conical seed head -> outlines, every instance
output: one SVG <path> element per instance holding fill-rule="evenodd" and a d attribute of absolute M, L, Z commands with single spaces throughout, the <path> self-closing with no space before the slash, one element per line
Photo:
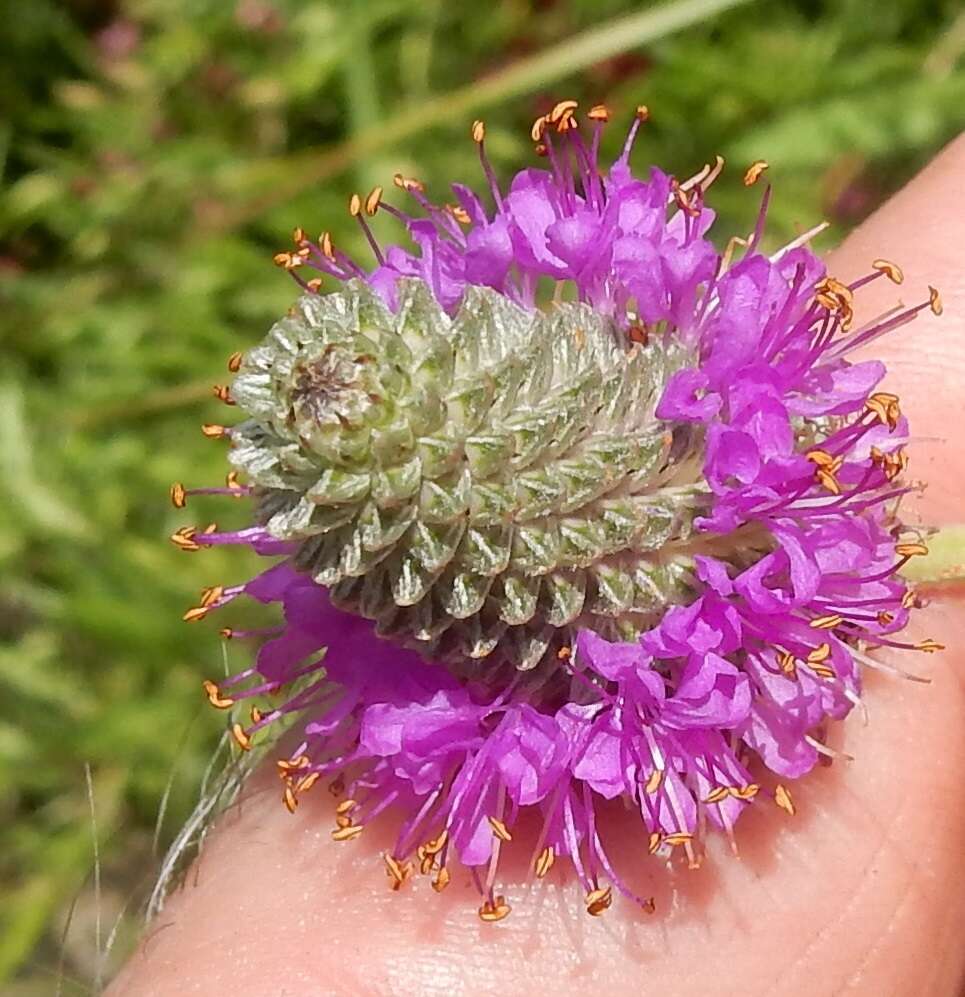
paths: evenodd
<path fill-rule="evenodd" d="M 528 669 L 553 659 L 578 626 L 625 639 L 652 625 L 669 603 L 685 601 L 691 592 L 692 560 L 687 539 L 707 496 L 700 474 L 702 440 L 691 428 L 659 421 L 653 412 L 668 379 L 687 359 L 684 349 L 655 336 L 646 346 L 629 344 L 619 329 L 581 304 L 560 304 L 547 313 L 522 310 L 491 289 L 474 288 L 451 319 L 420 281 L 400 282 L 398 308 L 391 312 L 365 284 L 351 283 L 332 295 L 308 295 L 247 356 L 230 393 L 250 418 L 232 431 L 232 463 L 249 475 L 258 492 L 258 516 L 275 538 L 297 542 L 296 564 L 330 589 L 335 604 L 376 621 L 380 634 L 468 670 L 474 660 Z"/>

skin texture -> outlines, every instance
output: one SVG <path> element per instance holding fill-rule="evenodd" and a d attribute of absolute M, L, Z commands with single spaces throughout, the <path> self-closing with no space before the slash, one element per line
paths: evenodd
<path fill-rule="evenodd" d="M 532 841 L 517 834 L 500 880 L 514 913 L 498 925 L 481 924 L 473 913 L 480 902 L 463 874 L 439 897 L 421 877 L 398 893 L 389 891 L 378 854 L 391 843 L 377 827 L 348 844 L 331 841 L 333 801 L 321 786 L 291 817 L 279 803 L 279 785 L 270 772 L 256 776 L 239 808 L 222 818 L 198 862 L 108 992 L 110 997 L 245 993 L 270 997 L 338 994 L 419 995 L 657 994 L 688 995 L 853 995 L 936 997 L 959 994 L 965 959 L 960 930 L 965 910 L 965 598 L 946 588 L 915 618 L 911 640 L 931 635 L 950 649 L 935 655 L 905 653 L 891 660 L 932 680 L 927 686 L 876 673 L 867 676 L 868 725 L 857 711 L 830 743 L 854 757 L 819 769 L 792 788 L 798 815 L 791 817 L 774 807 L 752 808 L 738 825 L 739 860 L 717 835 L 700 870 L 668 869 L 646 855 L 643 831 L 617 813 L 605 823 L 607 847 L 642 870 L 635 887 L 655 898 L 656 913 L 648 915 L 618 897 L 602 918 L 587 917 L 579 885 L 556 869 L 536 888 L 525 880 Z M 866 272 L 875 257 L 891 258 L 906 270 L 902 288 L 880 280 L 859 294 L 859 321 L 901 299 L 910 304 L 927 297 L 927 283 L 941 288 L 946 314 L 939 319 L 928 313 L 872 347 L 891 369 L 885 389 L 898 393 L 914 430 L 910 474 L 930 481 L 927 493 L 907 506 L 908 521 L 936 524 L 964 521 L 965 449 L 954 438 L 962 424 L 965 377 L 965 142 L 963 135 L 835 252 L 830 271 L 846 281 Z"/>

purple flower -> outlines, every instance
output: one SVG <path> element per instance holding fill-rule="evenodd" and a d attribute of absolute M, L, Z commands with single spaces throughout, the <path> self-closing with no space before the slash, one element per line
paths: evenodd
<path fill-rule="evenodd" d="M 592 613 L 550 673 L 475 667 L 471 655 L 450 669 L 380 637 L 393 630 L 335 608 L 325 588 L 299 569 L 299 548 L 258 525 L 234 533 L 182 528 L 172 539 L 183 549 L 239 543 L 280 561 L 244 585 L 212 588 L 186 618 L 195 620 L 243 595 L 281 608 L 284 622 L 274 631 L 225 631 L 226 636 L 265 636 L 253 666 L 205 690 L 216 707 L 271 698 L 231 728 L 241 748 L 282 719 L 297 715 L 304 739 L 278 766 L 288 809 L 320 779 L 337 795 L 335 839 L 352 840 L 381 814 L 394 814 L 397 840 L 385 863 L 391 886 L 398 889 L 419 869 L 441 891 L 457 868 L 466 867 L 481 893 L 483 921 L 501 920 L 511 909 L 497 889 L 499 858 L 523 812 L 536 814 L 540 830 L 532 867 L 539 878 L 564 858 L 586 889 L 589 914 L 610 906 L 610 884 L 638 903 L 604 846 L 605 801 L 619 799 L 639 814 L 648 852 L 699 864 L 705 826 L 731 835 L 742 810 L 763 800 L 795 812 L 786 784 L 833 754 L 824 731 L 861 701 L 861 670 L 878 665 L 868 651 L 881 646 L 937 651 L 934 641 L 910 645 L 897 639 L 917 599 L 897 571 L 925 547 L 899 516 L 908 429 L 895 396 L 877 390 L 885 369 L 875 361 L 852 363 L 849 354 L 937 303 L 937 298 L 853 328 L 853 294 L 870 281 L 901 276 L 886 260 L 849 286 L 831 277 L 802 241 L 768 257 L 759 250 L 768 194 L 741 257 L 717 250 L 707 238 L 714 216 L 703 200 L 722 163 L 680 183 L 656 169 L 638 180 L 629 168 L 634 139 L 647 114 L 640 108 L 618 160 L 604 171 L 596 160 L 607 111 L 597 106 L 580 122 L 573 101 L 563 101 L 534 125 L 533 136 L 548 168 L 522 170 L 503 191 L 485 157 L 483 124 L 472 127 L 489 189 L 489 204 L 465 186 L 454 185 L 455 207 L 434 204 L 417 181 L 395 178 L 416 204 L 413 214 L 383 203 L 381 188 L 351 204 L 376 258 L 368 270 L 323 239 L 316 246 L 297 230 L 295 250 L 275 257 L 309 293 L 319 292 L 322 277 L 365 281 L 393 311 L 407 280 L 422 281 L 447 313 L 456 313 L 472 286 L 489 287 L 525 310 L 543 307 L 547 283 L 608 319 L 616 341 L 631 351 L 654 336 L 676 358 L 654 407 L 666 447 L 662 467 L 672 515 L 682 515 L 688 496 L 701 496 L 694 523 L 665 544 L 627 536 L 624 546 L 650 552 L 650 569 L 682 571 L 687 586 L 633 639 Z M 406 225 L 413 245 L 380 247 L 365 219 L 378 210 L 388 210 Z M 262 495 L 230 478 L 227 488 L 196 491 Z M 179 507 L 188 493 L 178 484 L 171 494 Z"/>

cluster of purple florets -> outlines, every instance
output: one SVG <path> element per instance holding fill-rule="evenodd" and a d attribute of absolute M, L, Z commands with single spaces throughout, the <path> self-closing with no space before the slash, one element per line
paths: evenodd
<path fill-rule="evenodd" d="M 288 807 L 321 778 L 340 794 L 334 837 L 351 840 L 380 813 L 391 809 L 399 828 L 394 849 L 384 860 L 396 888 L 418 868 L 441 890 L 458 867 L 467 868 L 481 890 L 483 919 L 499 920 L 510 907 L 496 891 L 498 858 L 524 812 L 536 815 L 535 872 L 541 876 L 564 857 L 585 887 L 590 914 L 610 905 L 610 884 L 641 904 L 610 859 L 601 801 L 620 798 L 639 814 L 648 851 L 700 863 L 702 830 L 710 824 L 730 834 L 743 809 L 765 798 L 794 813 L 785 780 L 799 778 L 832 750 L 823 743 L 826 721 L 842 719 L 860 699 L 862 666 L 876 666 L 867 650 L 880 646 L 909 647 L 892 636 L 903 628 L 916 598 L 896 571 L 925 547 L 896 518 L 908 430 L 895 396 L 875 390 L 886 370 L 878 361 L 850 362 L 847 354 L 938 302 L 937 298 L 853 329 L 853 293 L 866 282 L 901 274 L 884 260 L 848 286 L 826 275 L 822 263 L 801 243 L 769 257 L 760 250 L 767 195 L 751 237 L 719 251 L 705 238 L 714 216 L 703 199 L 721 164 L 681 183 L 654 168 L 646 180 L 635 179 L 628 160 L 644 111 L 638 113 L 619 159 L 604 173 L 596 165 L 605 108 L 578 122 L 574 101 L 564 101 L 536 123 L 533 137 L 549 168 L 523 170 L 501 191 L 485 156 L 482 123 L 473 126 L 490 189 L 489 209 L 470 189 L 454 184 L 455 205 L 436 206 L 416 181 L 396 178 L 421 209 L 416 217 L 383 203 L 380 189 L 351 205 L 376 255 L 368 271 L 322 238 L 317 245 L 296 231 L 296 249 L 275 259 L 313 292 L 323 276 L 366 279 L 392 307 L 399 277 L 419 277 L 448 311 L 456 309 L 468 285 L 488 285 L 527 308 L 539 308 L 547 277 L 637 336 L 675 337 L 690 349 L 695 362 L 671 377 L 657 411 L 659 418 L 693 426 L 705 441 L 702 474 L 713 500 L 698 525 L 697 598 L 673 609 L 636 643 L 611 643 L 586 630 L 559 661 L 570 691 L 568 702 L 544 703 L 520 681 L 501 688 L 458 680 L 441 667 L 377 638 L 370 623 L 333 609 L 324 590 L 286 560 L 290 550 L 257 527 L 235 533 L 180 531 L 182 547 L 241 542 L 282 560 L 249 583 L 216 591 L 200 609 L 207 611 L 242 594 L 283 607 L 285 626 L 260 647 L 255 665 L 208 692 L 218 706 L 290 689 L 287 699 L 233 728 L 241 746 L 281 718 L 297 712 L 305 729 L 301 745 L 279 764 Z M 380 247 L 365 219 L 380 209 L 390 211 L 407 226 L 414 248 Z"/>

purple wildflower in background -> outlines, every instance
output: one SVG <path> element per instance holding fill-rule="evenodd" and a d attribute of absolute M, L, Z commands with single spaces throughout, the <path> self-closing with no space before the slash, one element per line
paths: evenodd
<path fill-rule="evenodd" d="M 228 361 L 236 382 L 217 393 L 249 416 L 234 428 L 203 427 L 231 441 L 233 470 L 225 489 L 196 489 L 254 498 L 255 525 L 232 533 L 183 527 L 172 538 L 183 550 L 240 543 L 277 562 L 247 584 L 209 589 L 185 618 L 198 619 L 242 595 L 281 608 L 285 622 L 263 641 L 253 666 L 205 690 L 215 707 L 268 701 L 231 727 L 242 750 L 276 722 L 297 716 L 302 743 L 278 765 L 288 810 L 320 779 L 338 796 L 333 837 L 351 841 L 381 814 L 396 823 L 395 847 L 383 857 L 393 889 L 421 871 L 439 891 L 463 868 L 481 891 L 480 918 L 497 922 L 511 910 L 499 887 L 499 860 L 523 815 L 533 814 L 539 830 L 531 866 L 539 878 L 564 858 L 584 886 L 588 913 L 602 914 L 616 889 L 648 909 L 610 859 L 605 801 L 619 799 L 638 814 L 646 851 L 698 866 L 707 827 L 730 835 L 743 810 L 764 800 L 795 813 L 788 786 L 826 756 L 825 728 L 860 703 L 863 668 L 893 670 L 870 655 L 878 646 L 936 651 L 939 644 L 898 639 L 917 598 L 898 572 L 925 544 L 899 517 L 908 429 L 895 396 L 878 390 L 885 367 L 848 356 L 941 301 L 933 288 L 927 301 L 854 326 L 854 292 L 882 277 L 901 282 L 899 268 L 882 259 L 851 285 L 830 277 L 802 238 L 770 257 L 760 251 L 769 191 L 750 236 L 719 250 L 706 238 L 715 215 L 703 202 L 722 161 L 682 183 L 660 171 L 634 177 L 629 158 L 647 109 L 639 108 L 619 158 L 605 171 L 597 163 L 607 108 L 595 106 L 581 122 L 571 100 L 536 121 L 532 137 L 548 168 L 523 170 L 502 188 L 485 156 L 483 123 L 473 125 L 489 199 L 454 184 L 455 204 L 435 204 L 416 180 L 395 178 L 416 204 L 411 213 L 384 203 L 380 187 L 350 204 L 375 257 L 369 270 L 322 237 L 316 244 L 296 229 L 294 250 L 275 256 L 306 293 L 261 345 Z M 408 229 L 412 246 L 381 246 L 366 220 L 383 209 Z M 744 178 L 752 186 L 767 165 L 755 162 Z M 190 493 L 176 484 L 171 495 L 179 508 Z"/>

